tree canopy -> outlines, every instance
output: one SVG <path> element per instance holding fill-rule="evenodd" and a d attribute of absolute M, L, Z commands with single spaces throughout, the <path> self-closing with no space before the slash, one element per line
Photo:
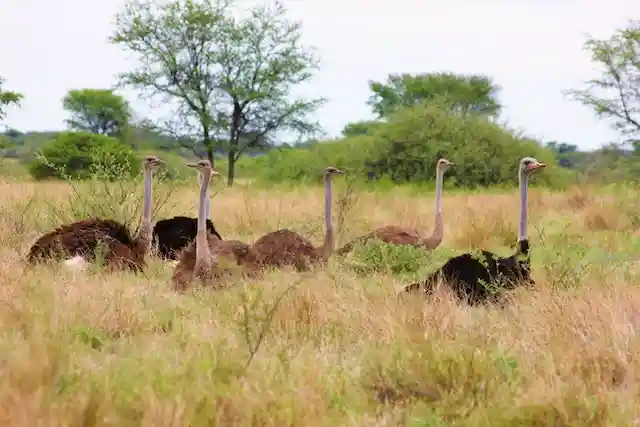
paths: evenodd
<path fill-rule="evenodd" d="M 115 32 L 111 40 L 137 56 L 141 64 L 138 68 L 120 75 L 120 83 L 140 89 L 152 99 L 164 99 L 175 107 L 170 118 L 159 124 L 184 140 L 204 142 L 209 159 L 214 162 L 214 148 L 223 148 L 227 153 L 229 163 L 227 184 L 232 185 L 235 173 L 235 163 L 248 148 L 270 144 L 275 134 L 284 131 L 293 131 L 299 134 L 310 135 L 319 131 L 319 124 L 308 117 L 325 101 L 292 96 L 292 88 L 310 80 L 318 65 L 318 60 L 311 49 L 302 44 L 300 23 L 289 21 L 285 7 L 280 2 L 253 7 L 247 17 L 240 19 L 233 16 L 230 2 L 222 0 L 177 0 L 161 5 L 148 1 L 133 1 L 117 16 Z"/>
<path fill-rule="evenodd" d="M 607 39 L 588 38 L 583 47 L 590 53 L 592 61 L 602 69 L 600 77 L 586 81 L 586 88 L 569 90 L 567 94 L 577 101 L 593 109 L 597 116 L 611 120 L 613 127 L 619 131 L 621 135 L 631 139 L 640 137 L 640 21 L 634 20 L 628 22 L 627 27 L 616 31 L 614 35 Z"/>
<path fill-rule="evenodd" d="M 5 82 L 4 78 L 0 76 L 0 120 L 3 120 L 6 116 L 6 108 L 10 106 L 19 106 L 23 98 L 23 95 L 17 92 L 6 90 L 3 87 Z"/>
<path fill-rule="evenodd" d="M 490 77 L 481 75 L 461 75 L 448 72 L 438 73 L 408 74 L 393 74 L 389 75 L 386 82 L 368 82 L 373 95 L 368 99 L 368 104 L 379 118 L 385 118 L 392 114 L 401 107 L 408 107 L 423 103 L 437 101 L 447 106 L 451 111 L 464 116 L 470 113 L 480 114 L 495 117 L 500 113 L 501 106 L 497 98 L 499 87 L 495 85 Z"/>
<path fill-rule="evenodd" d="M 63 107 L 71 114 L 71 118 L 67 119 L 67 123 L 71 129 L 109 136 L 121 136 L 128 125 L 131 117 L 131 110 L 127 101 L 121 96 L 115 94 L 113 90 L 105 89 L 74 89 L 69 91 L 63 99 Z"/>

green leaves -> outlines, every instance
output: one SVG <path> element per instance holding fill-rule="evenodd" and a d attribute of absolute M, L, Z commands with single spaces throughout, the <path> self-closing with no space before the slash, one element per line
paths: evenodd
<path fill-rule="evenodd" d="M 139 173 L 139 160 L 131 148 L 123 144 L 115 138 L 90 133 L 76 132 L 62 132 L 44 145 L 35 160 L 29 164 L 29 170 L 32 176 L 37 179 L 42 179 L 51 177 L 85 179 L 89 178 L 99 172 L 102 180 L 116 180 Z"/>
<path fill-rule="evenodd" d="M 6 115 L 6 107 L 11 106 L 19 106 L 23 98 L 23 95 L 17 92 L 3 90 L 4 79 L 0 76 L 0 120 L 4 119 Z"/>
<path fill-rule="evenodd" d="M 131 110 L 126 100 L 121 96 L 114 94 L 113 90 L 101 89 L 80 89 L 76 90 L 70 90 L 63 100 L 63 106 L 71 114 L 71 118 L 66 121 L 71 129 L 110 136 L 122 136 L 128 126 L 131 115 Z"/>
<path fill-rule="evenodd" d="M 374 112 L 380 118 L 387 117 L 395 112 L 401 107 L 410 107 L 423 103 L 438 102 L 451 111 L 464 116 L 472 113 L 495 117 L 500 113 L 501 106 L 497 99 L 497 94 L 499 87 L 495 85 L 490 77 L 479 75 L 459 75 L 447 72 L 441 73 L 429 73 L 413 75 L 409 74 L 390 74 L 386 83 L 376 82 L 370 82 L 370 88 L 373 93 L 368 102 Z"/>
<path fill-rule="evenodd" d="M 125 48 L 139 60 L 140 67 L 120 76 L 120 84 L 140 89 L 151 98 L 173 105 L 175 109 L 165 123 L 171 134 L 203 142 L 212 161 L 214 150 L 227 151 L 229 163 L 228 184 L 232 184 L 235 171 L 234 164 L 248 148 L 268 145 L 278 132 L 287 130 L 302 135 L 312 135 L 319 132 L 319 124 L 309 119 L 309 115 L 324 103 L 324 99 L 293 98 L 290 93 L 293 87 L 309 80 L 318 66 L 318 60 L 310 49 L 301 43 L 301 24 L 288 20 L 286 8 L 279 2 L 253 7 L 245 18 L 237 18 L 231 11 L 231 3 L 224 0 L 212 1 L 175 0 L 163 5 L 142 1 L 129 3 L 116 19 L 116 30 L 110 41 Z"/>
<path fill-rule="evenodd" d="M 608 39 L 601 39 L 589 38 L 585 43 L 584 48 L 591 54 L 591 59 L 598 67 L 603 69 L 601 77 L 587 81 L 585 89 L 565 91 L 566 94 L 578 102 L 591 108 L 597 116 L 611 120 L 614 129 L 618 130 L 621 135 L 632 137 L 640 135 L 640 21 L 630 20 L 626 28 L 618 30 L 615 34 Z"/>

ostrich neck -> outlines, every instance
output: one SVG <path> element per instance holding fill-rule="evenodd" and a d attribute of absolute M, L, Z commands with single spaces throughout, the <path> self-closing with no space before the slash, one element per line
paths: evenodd
<path fill-rule="evenodd" d="M 137 233 L 136 240 L 140 241 L 146 247 L 150 244 L 152 232 L 151 218 L 152 214 L 152 182 L 153 174 L 151 170 L 144 170 L 144 180 L 143 187 L 144 185 L 143 202 L 143 211 L 140 226 Z"/>
<path fill-rule="evenodd" d="M 205 213 L 206 219 L 211 219 L 211 211 L 210 200 L 211 194 L 210 189 L 210 185 L 211 184 L 207 185 L 207 190 L 205 202 Z M 203 179 L 204 179 L 202 174 L 198 174 L 198 182 L 201 187 L 203 183 Z"/>
<path fill-rule="evenodd" d="M 205 211 L 206 219 L 211 220 L 211 200 L 210 202 L 211 194 L 210 187 L 211 186 L 207 185 L 206 197 L 205 202 Z"/>
<path fill-rule="evenodd" d="M 520 200 L 520 218 L 519 225 L 518 240 L 521 241 L 527 239 L 527 208 L 528 186 L 528 176 L 523 170 L 519 174 Z"/>
<path fill-rule="evenodd" d="M 443 220 L 441 204 L 443 185 L 443 179 L 444 171 L 437 168 L 436 175 L 436 185 L 435 208 L 435 215 L 434 230 L 431 236 L 423 240 L 422 245 L 428 248 L 432 249 L 438 246 L 442 242 L 444 233 Z"/>
<path fill-rule="evenodd" d="M 331 176 L 327 173 L 324 178 L 325 200 L 325 207 L 324 211 L 325 219 L 325 238 L 322 250 L 323 259 L 327 260 L 333 250 L 334 244 L 334 237 L 332 219 L 332 189 Z"/>
<path fill-rule="evenodd" d="M 197 227 L 197 232 L 195 241 L 196 249 L 196 269 L 199 269 L 200 267 L 209 266 L 210 262 L 210 252 L 208 244 L 206 223 L 207 205 L 206 201 L 208 194 L 209 181 L 203 176 L 201 181 L 199 199 L 199 203 Z"/>
<path fill-rule="evenodd" d="M 436 196 L 435 205 L 436 215 L 440 215 L 442 214 L 441 207 L 441 200 L 443 184 L 443 179 L 444 171 L 442 170 L 437 170 L 436 173 Z"/>

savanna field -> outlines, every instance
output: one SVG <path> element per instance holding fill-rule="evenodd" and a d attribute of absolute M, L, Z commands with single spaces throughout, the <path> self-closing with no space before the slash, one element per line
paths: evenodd
<path fill-rule="evenodd" d="M 443 288 L 428 298 L 399 301 L 395 293 L 413 279 L 425 276 L 453 255 L 479 247 L 510 256 L 517 232 L 518 196 L 517 186 L 503 192 L 467 193 L 444 190 L 445 239 L 432 254 L 415 249 L 362 248 L 343 259 L 334 256 L 328 265 L 302 275 L 291 270 L 272 271 L 259 280 L 243 282 L 224 290 L 195 289 L 181 295 L 170 290 L 171 265 L 153 258 L 144 274 L 108 273 L 97 268 L 73 272 L 51 264 L 26 269 L 22 259 L 37 236 L 58 224 L 106 209 L 135 229 L 139 220 L 140 185 L 129 197 L 118 198 L 127 189 L 118 184 L 104 185 L 6 181 L 0 185 L 0 321 L 1 329 L 0 424 L 8 426 L 200 426 L 623 426 L 640 425 L 640 337 L 636 332 L 640 322 L 640 214 L 637 209 L 638 191 L 632 188 L 573 187 L 562 193 L 531 187 L 529 199 L 529 231 L 535 289 L 514 291 L 506 308 L 461 306 Z M 229 189 L 217 182 L 213 187 L 212 218 L 222 237 L 251 243 L 266 233 L 287 226 L 321 245 L 323 234 L 321 186 L 265 189 L 243 182 Z M 390 224 L 421 228 L 426 236 L 433 230 L 433 193 L 402 189 L 384 192 L 347 191 L 344 179 L 335 179 L 337 246 L 374 228 Z M 197 189 L 194 182 L 180 188 L 155 183 L 156 220 L 179 214 L 196 215 Z"/>

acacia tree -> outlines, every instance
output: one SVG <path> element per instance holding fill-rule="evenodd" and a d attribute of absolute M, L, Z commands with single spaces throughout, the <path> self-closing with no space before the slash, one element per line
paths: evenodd
<path fill-rule="evenodd" d="M 589 51 L 592 62 L 596 63 L 602 70 L 601 77 L 586 81 L 586 88 L 577 90 L 569 90 L 565 93 L 575 100 L 593 109 L 598 117 L 610 119 L 614 128 L 631 139 L 640 136 L 640 21 L 631 20 L 626 28 L 618 30 L 615 34 L 608 39 L 602 39 L 588 38 L 584 45 L 585 49 Z"/>
<path fill-rule="evenodd" d="M 4 82 L 4 78 L 0 77 L 0 120 L 3 120 L 6 116 L 6 108 L 12 105 L 15 106 L 19 106 L 23 98 L 22 94 L 16 92 L 4 90 L 3 87 Z"/>
<path fill-rule="evenodd" d="M 427 102 L 436 102 L 453 112 L 462 115 L 466 115 L 470 113 L 483 114 L 494 118 L 500 113 L 501 105 L 497 98 L 499 87 L 495 85 L 490 77 L 481 75 L 460 75 L 448 72 L 441 73 L 407 74 L 393 74 L 389 75 L 386 82 L 369 81 L 369 85 L 372 93 L 367 103 L 379 118 L 386 118 L 402 107 L 410 107 Z"/>
<path fill-rule="evenodd" d="M 71 129 L 98 134 L 120 137 L 127 127 L 131 118 L 131 110 L 128 103 L 123 97 L 116 94 L 112 90 L 104 89 L 75 89 L 69 91 L 63 99 L 63 107 L 71 114 L 71 118 L 66 120 L 67 123 Z"/>
<path fill-rule="evenodd" d="M 312 134 L 319 130 L 319 125 L 308 118 L 325 100 L 319 99 L 292 98 L 291 91 L 293 87 L 310 79 L 319 62 L 312 52 L 301 43 L 301 24 L 287 20 L 286 9 L 279 3 L 253 8 L 246 18 L 238 19 L 231 14 L 230 3 L 223 0 L 176 0 L 163 6 L 150 2 L 134 2 L 127 5 L 124 11 L 117 16 L 117 29 L 111 40 L 137 55 L 141 64 L 138 68 L 121 76 L 121 84 L 134 86 L 153 98 L 159 98 L 173 103 L 175 109 L 165 125 L 183 140 L 200 140 L 206 148 L 208 159 L 214 163 L 214 149 L 225 149 L 229 161 L 228 184 L 232 186 L 235 174 L 235 163 L 248 148 L 271 144 L 277 132 L 294 131 L 303 134 Z"/>

